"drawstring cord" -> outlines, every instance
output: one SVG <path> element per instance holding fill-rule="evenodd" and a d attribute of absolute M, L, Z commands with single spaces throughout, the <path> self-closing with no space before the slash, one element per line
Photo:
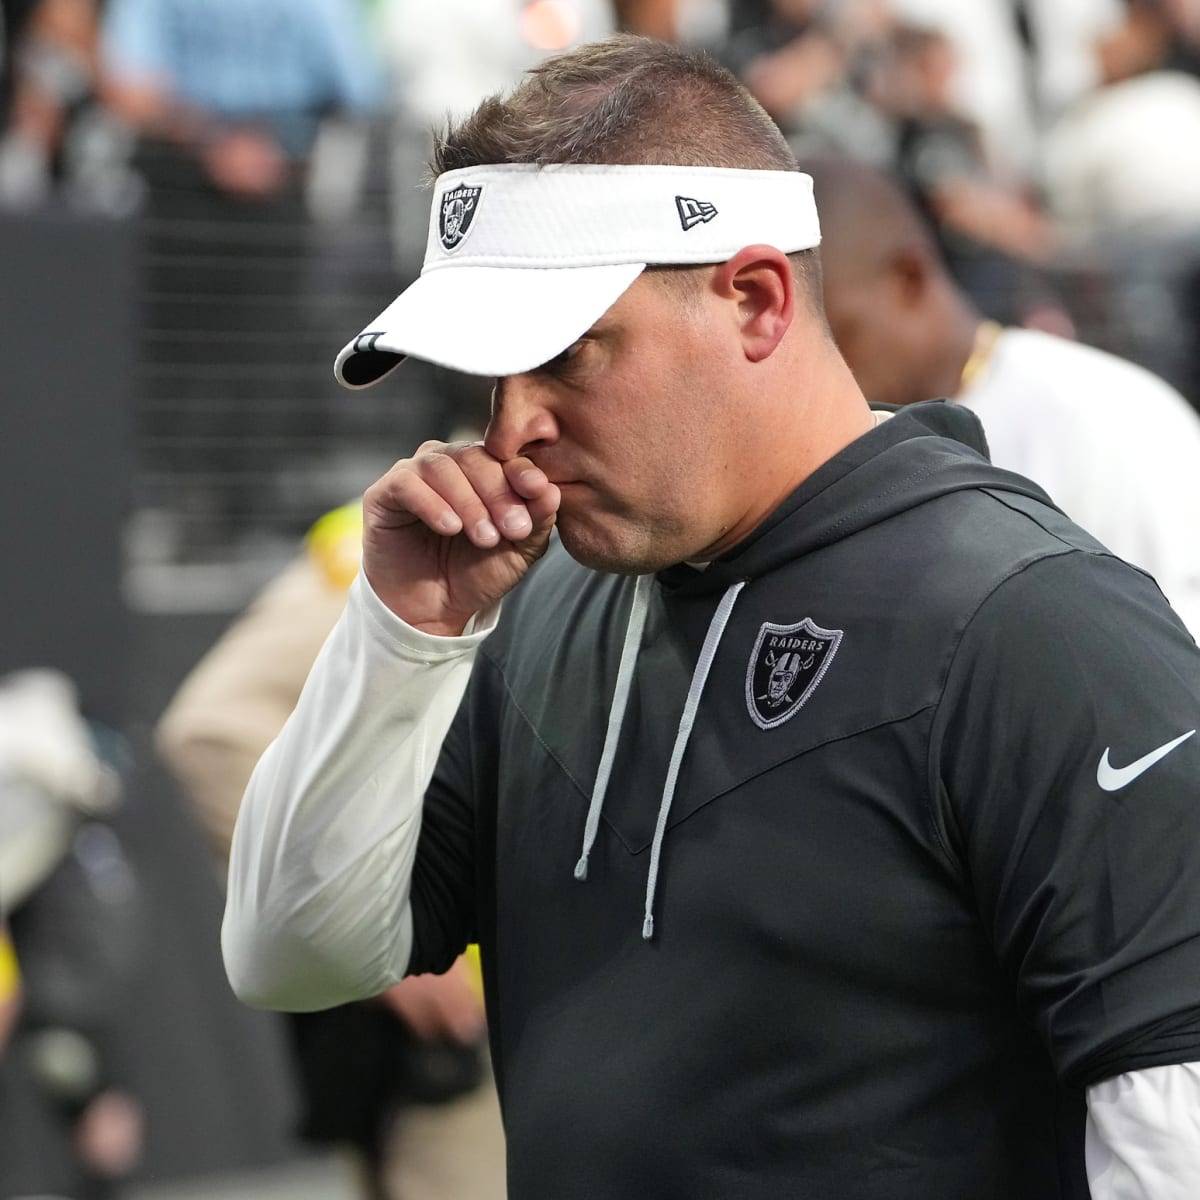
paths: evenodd
<path fill-rule="evenodd" d="M 654 576 L 646 575 L 637 579 L 623 646 L 602 754 L 587 815 L 581 855 L 574 869 L 574 877 L 581 882 L 587 878 L 588 859 L 597 834 L 601 812 L 617 748 L 621 726 L 627 705 L 647 612 Z"/>
<path fill-rule="evenodd" d="M 652 845 L 646 893 L 642 936 L 644 940 L 651 940 L 654 929 L 653 907 L 656 894 L 662 847 L 681 763 L 688 743 L 706 680 L 736 600 L 746 581 L 740 581 L 726 591 L 711 622 L 692 678 L 669 764 Z"/>
<path fill-rule="evenodd" d="M 656 896 L 663 843 L 679 773 L 707 678 L 739 593 L 746 584 L 744 580 L 733 585 L 725 592 L 711 621 L 689 687 L 666 776 L 652 844 L 646 893 L 642 937 L 650 941 L 654 931 L 653 907 Z M 582 851 L 574 870 L 574 877 L 581 881 L 587 878 L 589 856 L 597 835 L 604 800 L 610 779 L 644 629 L 653 577 L 648 575 L 637 579 L 618 670 L 600 762 L 586 819 Z"/>

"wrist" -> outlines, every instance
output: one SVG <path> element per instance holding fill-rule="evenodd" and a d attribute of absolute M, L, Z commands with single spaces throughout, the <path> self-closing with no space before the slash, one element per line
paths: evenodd
<path fill-rule="evenodd" d="M 359 572 L 351 586 L 351 594 L 357 593 L 376 624 L 391 637 L 424 653 L 448 653 L 452 648 L 438 643 L 466 638 L 477 642 L 490 633 L 498 620 L 501 604 L 497 602 L 478 611 L 460 612 L 427 605 L 414 604 L 412 595 L 406 591 L 401 597 L 390 596 L 386 589 L 377 588 L 365 573 Z"/>

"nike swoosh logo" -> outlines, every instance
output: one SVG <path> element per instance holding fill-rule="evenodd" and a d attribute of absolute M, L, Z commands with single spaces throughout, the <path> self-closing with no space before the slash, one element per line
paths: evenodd
<path fill-rule="evenodd" d="M 1109 748 L 1106 748 L 1097 767 L 1097 784 L 1105 791 L 1111 792 L 1121 789 L 1133 781 L 1197 732 L 1193 729 L 1122 768 L 1114 768 L 1109 761 Z"/>

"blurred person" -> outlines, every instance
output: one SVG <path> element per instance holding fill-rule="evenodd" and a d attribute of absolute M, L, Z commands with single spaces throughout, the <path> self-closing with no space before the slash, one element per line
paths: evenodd
<path fill-rule="evenodd" d="M 400 1200 L 502 1200 L 504 1193 L 504 1144 L 494 1084 L 479 1045 L 485 1026 L 476 968 L 463 959 L 446 974 L 412 977 L 386 990 L 375 1002 L 292 1017 L 289 1028 L 304 1105 L 298 1131 L 305 1142 L 351 1149 L 367 1197 Z M 240 801 L 253 767 L 294 707 L 312 663 L 341 612 L 361 554 L 361 505 L 356 503 L 326 514 L 309 532 L 306 548 L 229 628 L 183 681 L 158 724 L 157 745 L 224 866 Z"/>
<path fill-rule="evenodd" d="M 877 162 L 891 154 L 890 130 L 864 93 L 872 59 L 891 25 L 890 13 L 882 0 L 851 0 L 843 4 L 831 4 L 824 0 L 744 0 L 732 6 L 728 41 L 717 54 L 780 125 L 792 146 L 832 148 Z"/>
<path fill-rule="evenodd" d="M 1186 70 L 1194 74 L 1200 74 L 1200 2 L 1196 0 L 1160 0 L 1171 24 L 1173 36 L 1173 44 L 1171 65 L 1178 69 Z"/>
<path fill-rule="evenodd" d="M 729 74 L 695 52 L 625 37 L 553 58 L 448 130 L 439 144 L 426 271 L 338 354 L 339 379 L 366 388 L 415 355 L 495 379 L 492 417 L 482 443 L 426 443 L 366 491 L 362 568 L 291 717 L 254 771 L 234 831 L 222 950 L 234 990 L 252 1005 L 308 1010 L 371 994 L 407 973 L 442 968 L 478 937 L 514 1197 L 834 1196 L 847 1200 L 1192 1198 L 1200 1181 L 1194 1114 L 1200 1101 L 1200 839 L 1196 835 L 1200 651 L 1153 583 L 1066 519 L 1034 483 L 986 463 L 978 418 L 947 401 L 873 413 L 832 341 L 821 311 L 817 216 L 810 188 L 774 123 Z"/>
<path fill-rule="evenodd" d="M 887 0 L 899 24 L 937 32 L 949 38 L 961 67 L 950 82 L 958 108 L 979 130 L 987 156 L 1000 172 L 1035 181 L 1042 130 L 1075 98 L 1091 89 L 1097 81 L 1094 42 L 1121 23 L 1123 0 L 974 0 L 966 5 L 957 0 Z"/>
<path fill-rule="evenodd" d="M 801 114 L 806 105 L 841 79 L 846 65 L 830 19 L 829 6 L 820 0 L 772 0 L 764 4 L 734 4 L 725 59 L 759 102 L 786 130 L 792 113 Z"/>
<path fill-rule="evenodd" d="M 145 942 L 145 914 L 140 888 L 110 817 L 121 800 L 119 766 L 101 753 L 96 731 L 81 717 L 71 680 L 54 670 L 28 670 L 0 677 L 0 908 L 8 914 L 13 948 L 21 967 L 22 1005 L 0 1068 L 0 1196 L 59 1194 L 90 1200 L 116 1196 L 139 1162 L 144 1137 L 142 1104 L 124 1078 L 115 1033 L 122 1003 L 136 981 Z"/>
<path fill-rule="evenodd" d="M 1125 22 L 1094 45 L 1101 83 L 1067 109 L 1047 132 L 1044 147 L 1043 185 L 1049 209 L 1070 238 L 1069 248 L 1076 259 L 1094 264 L 1107 274 L 1112 328 L 1122 351 L 1186 391 L 1189 401 L 1200 409 L 1200 351 L 1195 334 L 1200 324 L 1200 307 L 1195 299 L 1200 285 L 1200 79 L 1173 60 L 1176 37 L 1170 12 L 1155 0 L 1138 0 L 1128 5 Z"/>
<path fill-rule="evenodd" d="M 0 129 L 6 125 L 11 96 L 13 76 L 13 65 L 16 48 L 20 42 L 27 19 L 42 0 L 0 0 Z"/>
<path fill-rule="evenodd" d="M 142 409 L 139 432 L 153 494 L 137 497 L 142 507 L 159 507 L 174 520 L 177 558 L 223 557 L 262 531 L 298 537 L 271 491 L 280 445 L 289 447 L 288 468 L 320 456 L 319 440 L 330 424 L 323 398 L 325 374 L 312 357 L 304 289 L 313 228 L 305 188 L 315 140 L 324 120 L 335 114 L 365 120 L 381 101 L 378 66 L 358 0 L 108 0 L 103 15 L 101 50 L 107 100 L 139 138 L 135 163 L 146 183 Z M 271 356 L 276 369 L 250 383 L 241 367 L 262 354 Z"/>
<path fill-rule="evenodd" d="M 800 163 L 812 176 L 822 214 L 825 309 L 836 341 L 869 401 L 901 405 L 946 396 L 977 414 L 982 421 L 993 463 L 1036 480 L 1063 510 L 1119 555 L 1151 573 L 1193 634 L 1200 634 L 1200 541 L 1193 533 L 1200 508 L 1200 419 L 1173 388 L 1141 367 L 1094 348 L 1040 331 L 1004 327 L 984 316 L 952 278 L 924 221 L 901 186 L 883 174 L 845 160 L 811 159 Z"/>
<path fill-rule="evenodd" d="M 12 49 L 12 82 L 6 86 L 11 103 L 0 107 L 0 206 L 21 209 L 42 205 L 58 194 L 76 210 L 127 217 L 141 200 L 139 182 L 127 169 L 128 138 L 100 98 L 102 86 L 97 59 L 97 0 L 41 0 L 29 8 Z"/>
<path fill-rule="evenodd" d="M 939 30 L 897 24 L 878 63 L 872 93 L 894 123 L 896 140 L 893 167 L 929 216 L 953 272 L 976 301 L 1002 314 L 1005 320 L 1025 324 L 1054 320 L 1060 329 L 1070 328 L 1065 313 L 1044 273 L 1057 251 L 1058 232 L 1020 176 L 998 170 L 987 152 L 978 126 L 959 109 L 952 81 L 962 66 L 952 40 Z"/>

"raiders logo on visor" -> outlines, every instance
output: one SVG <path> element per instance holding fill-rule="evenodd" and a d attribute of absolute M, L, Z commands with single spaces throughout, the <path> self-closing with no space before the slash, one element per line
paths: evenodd
<path fill-rule="evenodd" d="M 439 239 L 447 252 L 457 249 L 469 232 L 478 209 L 483 185 L 463 185 L 452 188 L 442 196 L 439 214 Z"/>

